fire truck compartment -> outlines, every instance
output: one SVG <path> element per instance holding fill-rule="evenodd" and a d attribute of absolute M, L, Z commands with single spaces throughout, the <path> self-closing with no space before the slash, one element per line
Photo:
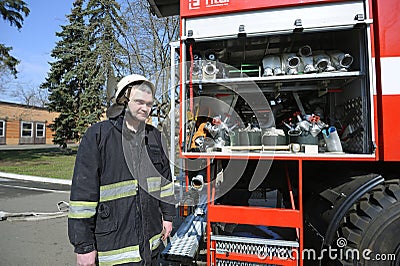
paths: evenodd
<path fill-rule="evenodd" d="M 195 39 L 185 42 L 186 74 L 183 92 L 187 99 L 194 95 L 193 110 L 188 110 L 195 114 L 196 126 L 188 130 L 184 143 L 187 143 L 186 151 L 195 151 L 196 132 L 202 123 L 208 123 L 208 129 L 223 130 L 220 125 L 214 125 L 213 118 L 219 117 L 226 130 L 223 144 L 213 143 L 223 147 L 250 146 L 246 151 L 257 152 L 275 149 L 267 146 L 281 145 L 280 152 L 295 152 L 287 144 L 298 143 L 300 147 L 299 153 L 338 154 L 374 154 L 373 120 L 372 113 L 373 103 L 372 98 L 373 92 L 369 70 L 371 65 L 369 26 L 366 22 L 344 27 L 331 27 L 310 31 L 293 31 L 289 33 L 267 33 L 254 36 L 244 34 L 235 36 L 227 35 L 223 38 L 205 39 Z M 280 140 L 269 145 L 268 136 L 276 137 L 280 134 Z M 255 142 L 249 141 L 254 137 L 249 135 L 251 131 L 258 131 Z M 205 129 L 204 134 L 214 140 L 218 132 L 213 135 Z M 248 135 L 247 139 L 240 141 L 240 136 L 246 130 Z M 230 153 L 241 149 L 234 147 Z M 304 145 L 313 145 L 311 149 Z M 186 109 L 192 108 L 187 104 Z"/>

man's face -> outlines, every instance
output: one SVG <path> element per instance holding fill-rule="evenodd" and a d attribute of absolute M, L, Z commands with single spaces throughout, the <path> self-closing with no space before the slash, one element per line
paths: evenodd
<path fill-rule="evenodd" d="M 153 97 L 151 93 L 140 90 L 136 88 L 132 88 L 131 93 L 129 98 L 130 100 L 128 103 L 128 108 L 132 118 L 137 121 L 143 122 L 147 119 L 150 114 L 152 105 L 153 105 Z"/>

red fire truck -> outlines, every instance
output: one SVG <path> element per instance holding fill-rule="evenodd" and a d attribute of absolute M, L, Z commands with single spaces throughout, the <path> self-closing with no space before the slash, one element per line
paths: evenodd
<path fill-rule="evenodd" d="M 148 0 L 157 16 L 180 15 L 180 41 L 173 49 L 179 56 L 180 97 L 179 101 L 180 155 L 185 162 L 188 197 L 195 207 L 185 223 L 163 254 L 166 259 L 178 261 L 182 264 L 205 262 L 209 265 L 400 265 L 400 144 L 396 114 L 400 105 L 400 90 L 396 76 L 400 66 L 400 2 L 393 0 L 191 0 L 174 1 Z M 206 234 L 194 239 L 204 229 Z"/>

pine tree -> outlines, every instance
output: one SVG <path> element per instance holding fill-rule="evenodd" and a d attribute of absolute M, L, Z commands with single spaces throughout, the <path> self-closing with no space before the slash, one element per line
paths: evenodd
<path fill-rule="evenodd" d="M 86 84 L 90 84 L 89 75 L 85 68 L 84 64 L 91 55 L 89 40 L 86 35 L 86 31 L 83 14 L 83 0 L 76 0 L 73 5 L 70 15 L 67 16 L 70 24 L 62 27 L 62 31 L 56 34 L 61 40 L 56 43 L 51 55 L 56 61 L 50 63 L 51 68 L 45 81 L 40 87 L 49 91 L 49 103 L 48 105 L 49 111 L 60 112 L 60 114 L 50 126 L 54 131 L 54 143 L 66 147 L 68 140 L 78 140 L 81 136 L 83 129 L 80 115 L 82 106 L 82 96 Z"/>
<path fill-rule="evenodd" d="M 30 10 L 25 2 L 21 0 L 0 0 L 0 14 L 3 20 L 9 22 L 11 26 L 15 26 L 18 30 L 22 28 L 24 20 L 24 16 L 29 16 Z M 18 72 L 16 68 L 20 61 L 14 57 L 9 53 L 12 49 L 12 47 L 8 47 L 4 44 L 0 43 L 0 76 L 9 71 L 15 78 Z"/>
<path fill-rule="evenodd" d="M 169 66 L 169 42 L 177 37 L 179 21 L 177 18 L 155 19 L 151 14 L 148 6 L 136 0 L 126 2 L 128 6 L 124 16 L 120 15 L 120 6 L 116 0 L 75 0 L 71 14 L 67 16 L 69 24 L 62 27 L 62 31 L 55 34 L 61 38 L 52 52 L 52 56 L 57 61 L 50 63 L 51 69 L 46 80 L 40 87 L 49 91 L 49 111 L 60 112 L 60 115 L 51 126 L 55 132 L 54 142 L 65 147 L 68 140 L 79 140 L 89 126 L 99 120 L 114 93 L 117 80 L 128 74 L 135 73 L 149 77 Z M 162 107 L 167 99 L 161 98 L 157 105 Z M 168 110 L 164 108 L 159 108 L 164 115 Z"/>
<path fill-rule="evenodd" d="M 96 0 L 89 0 L 85 12 L 89 22 L 88 25 L 88 31 L 92 44 L 92 50 L 95 56 L 92 59 L 96 61 L 97 68 L 95 73 L 98 77 L 98 82 L 108 82 L 109 79 L 114 79 L 115 75 L 121 77 L 127 74 L 125 70 L 127 67 L 127 61 L 128 51 L 121 45 L 120 41 L 124 34 L 125 23 L 120 16 L 120 5 L 114 0 L 104 0 L 100 1 Z M 111 88 L 107 96 L 109 101 L 113 93 L 115 88 Z"/>

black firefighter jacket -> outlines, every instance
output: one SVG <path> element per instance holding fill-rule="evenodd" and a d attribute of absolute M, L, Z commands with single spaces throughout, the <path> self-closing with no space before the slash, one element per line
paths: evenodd
<path fill-rule="evenodd" d="M 100 265 L 116 265 L 120 264 L 147 265 L 151 264 L 151 257 L 157 255 L 161 246 L 162 220 L 172 221 L 175 211 L 173 205 L 173 187 L 168 159 L 162 149 L 160 132 L 152 126 L 146 125 L 144 132 L 145 136 L 136 151 L 140 153 L 140 161 L 128 167 L 131 158 L 125 149 L 132 147 L 123 140 L 122 133 L 123 115 L 116 119 L 103 121 L 91 126 L 84 135 L 78 150 L 73 177 L 70 198 L 70 209 L 68 219 L 68 231 L 70 242 L 74 245 L 76 253 L 87 253 L 95 249 L 98 253 L 98 260 Z"/>

